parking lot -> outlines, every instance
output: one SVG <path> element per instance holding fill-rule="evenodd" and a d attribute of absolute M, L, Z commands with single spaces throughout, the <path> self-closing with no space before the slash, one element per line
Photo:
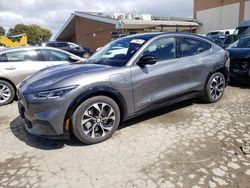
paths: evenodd
<path fill-rule="evenodd" d="M 28 135 L 25 131 L 18 113 L 16 102 L 0 108 L 0 141 L 1 145 L 0 166 L 0 187 L 102 187 L 220 187 L 250 187 L 250 156 L 243 153 L 241 149 L 243 142 L 243 135 L 250 132 L 250 88 L 243 86 L 228 86 L 223 99 L 213 104 L 204 104 L 198 101 L 190 100 L 143 115 L 127 122 L 115 133 L 111 139 L 99 144 L 87 146 L 82 144 L 73 138 L 67 141 L 38 138 Z"/>

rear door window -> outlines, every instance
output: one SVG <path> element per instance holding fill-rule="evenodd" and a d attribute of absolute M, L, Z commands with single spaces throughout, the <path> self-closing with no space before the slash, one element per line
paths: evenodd
<path fill-rule="evenodd" d="M 33 50 L 27 50 L 23 51 L 18 51 L 12 52 L 8 52 L 4 54 L 2 54 L 1 59 L 2 59 L 6 62 L 7 60 L 7 62 L 11 62 L 28 61 L 39 61 L 39 60 L 38 56 L 37 51 Z"/>
<path fill-rule="evenodd" d="M 69 61 L 69 59 L 70 59 L 68 54 L 58 51 L 55 50 L 41 49 L 41 53 L 44 59 L 44 61 Z"/>
<path fill-rule="evenodd" d="M 206 51 L 212 47 L 212 45 L 204 41 L 198 40 L 199 39 L 185 38 L 181 38 L 180 44 L 180 48 L 182 57 L 190 56 L 198 54 L 203 52 Z"/>

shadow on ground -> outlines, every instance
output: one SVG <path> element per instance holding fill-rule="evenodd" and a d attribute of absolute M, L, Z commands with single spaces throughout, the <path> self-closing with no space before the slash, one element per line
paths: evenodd
<path fill-rule="evenodd" d="M 21 141 L 32 147 L 44 150 L 49 150 L 60 149 L 64 147 L 65 145 L 76 146 L 86 146 L 86 145 L 77 140 L 72 133 L 70 139 L 66 140 L 52 139 L 39 137 L 31 135 L 25 130 L 24 124 L 21 117 L 17 116 L 10 124 L 10 128 L 13 134 Z M 122 123 L 119 129 L 123 129 L 129 126 L 131 126 L 140 122 L 163 115 L 184 107 L 189 106 L 193 104 L 194 100 L 188 100 L 176 104 L 152 111 L 136 117 L 127 121 Z"/>

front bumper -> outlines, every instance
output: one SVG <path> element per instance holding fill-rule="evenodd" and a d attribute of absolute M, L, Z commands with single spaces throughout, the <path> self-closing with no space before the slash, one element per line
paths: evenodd
<path fill-rule="evenodd" d="M 248 62 L 236 61 L 236 60 L 232 62 L 230 68 L 230 81 L 233 82 L 239 82 L 246 83 L 250 84 L 250 63 Z"/>
<path fill-rule="evenodd" d="M 250 70 L 249 68 L 249 73 L 242 72 L 244 73 L 241 72 L 243 71 L 236 71 L 231 69 L 230 72 L 230 82 L 238 82 L 243 83 L 250 84 Z"/>
<path fill-rule="evenodd" d="M 69 131 L 64 129 L 64 116 L 66 112 L 64 112 L 64 108 L 62 106 L 63 103 L 59 102 L 53 102 L 52 104 L 44 103 L 27 103 L 27 101 L 23 98 L 25 97 L 19 97 L 18 106 L 19 111 L 21 118 L 22 118 L 25 125 L 26 130 L 31 134 L 37 136 L 49 138 L 61 139 L 65 139 L 69 138 Z"/>

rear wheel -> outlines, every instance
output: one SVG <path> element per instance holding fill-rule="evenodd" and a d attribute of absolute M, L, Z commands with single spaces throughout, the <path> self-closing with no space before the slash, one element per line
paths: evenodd
<path fill-rule="evenodd" d="M 8 104 L 13 101 L 13 100 L 15 96 L 15 90 L 13 86 L 9 82 L 2 80 L 0 80 L 0 106 Z"/>
<path fill-rule="evenodd" d="M 205 89 L 205 93 L 203 97 L 203 101 L 211 103 L 216 102 L 219 100 L 220 100 L 224 93 L 225 85 L 225 78 L 223 74 L 219 72 L 217 72 L 210 76 L 209 80 L 208 81 Z"/>
<path fill-rule="evenodd" d="M 110 138 L 117 128 L 120 122 L 120 111 L 118 106 L 115 101 L 108 97 L 104 96 L 97 96 L 89 99 L 83 102 L 75 111 L 72 118 L 73 128 L 73 132 L 77 138 L 81 141 L 86 144 L 95 144 L 101 142 Z"/>

